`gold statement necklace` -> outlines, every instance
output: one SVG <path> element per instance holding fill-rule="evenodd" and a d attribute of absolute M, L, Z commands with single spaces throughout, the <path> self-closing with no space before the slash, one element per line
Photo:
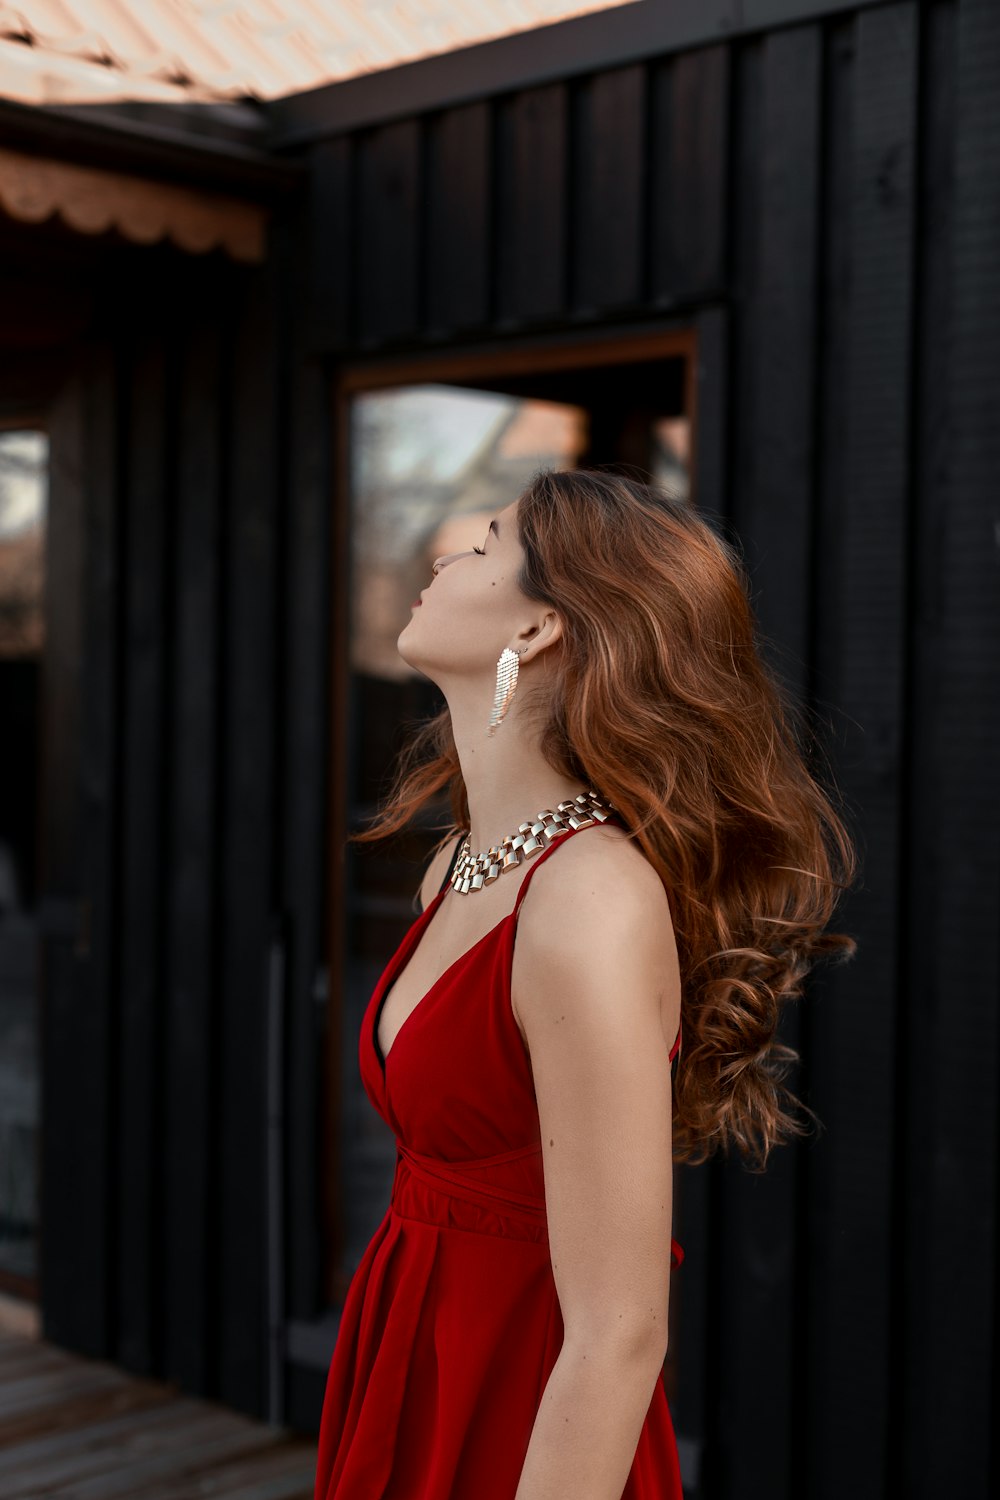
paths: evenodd
<path fill-rule="evenodd" d="M 573 829 L 585 828 L 596 822 L 604 823 L 615 810 L 613 804 L 590 790 L 570 800 L 560 802 L 555 810 L 547 809 L 540 811 L 532 821 L 519 824 L 516 834 L 506 836 L 495 846 L 486 851 L 472 854 L 468 835 L 461 847 L 450 881 L 456 892 L 463 894 L 477 891 L 489 885 L 503 873 L 514 868 Z"/>

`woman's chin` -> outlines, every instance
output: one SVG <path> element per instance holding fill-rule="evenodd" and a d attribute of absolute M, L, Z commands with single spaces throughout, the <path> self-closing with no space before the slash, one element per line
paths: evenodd
<path fill-rule="evenodd" d="M 437 681 L 428 669 L 428 665 L 420 652 L 407 643 L 405 626 L 397 639 L 397 652 L 401 659 L 415 672 L 433 682 Z"/>
<path fill-rule="evenodd" d="M 407 634 L 409 621 L 398 634 L 397 641 L 397 650 L 401 658 L 410 666 L 417 670 L 420 670 L 419 662 L 415 660 L 413 651 L 407 649 Z"/>

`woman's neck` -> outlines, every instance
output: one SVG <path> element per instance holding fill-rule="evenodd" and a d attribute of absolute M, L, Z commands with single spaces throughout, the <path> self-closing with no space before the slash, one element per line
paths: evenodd
<path fill-rule="evenodd" d="M 529 736 L 512 707 L 491 738 L 486 733 L 487 720 L 479 710 L 463 714 L 452 709 L 452 728 L 469 806 L 470 848 L 475 854 L 498 844 L 501 839 L 516 832 L 519 824 L 533 819 L 540 810 L 551 808 L 589 789 L 586 784 L 556 771 L 544 758 L 538 740 Z"/>

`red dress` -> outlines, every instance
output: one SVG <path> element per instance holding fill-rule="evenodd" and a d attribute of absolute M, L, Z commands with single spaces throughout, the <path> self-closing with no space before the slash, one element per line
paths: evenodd
<path fill-rule="evenodd" d="M 563 834 L 533 859 L 521 882 L 514 909 L 450 966 L 403 1023 L 383 1064 L 376 1035 L 382 1002 L 450 887 L 446 884 L 411 926 L 376 985 L 360 1029 L 360 1072 L 366 1094 L 397 1137 L 397 1160 L 390 1204 L 356 1268 L 346 1296 L 327 1382 L 319 1438 L 315 1500 L 514 1500 L 536 1413 L 562 1343 L 563 1327 L 548 1249 L 539 1122 L 528 1057 L 510 1005 L 510 978 L 517 912 L 535 869 L 581 828 Z M 662 1379 L 657 1379 L 622 1500 L 683 1500 L 674 1432 Z M 672 1239 L 672 1265 L 681 1264 L 683 1249 Z"/>

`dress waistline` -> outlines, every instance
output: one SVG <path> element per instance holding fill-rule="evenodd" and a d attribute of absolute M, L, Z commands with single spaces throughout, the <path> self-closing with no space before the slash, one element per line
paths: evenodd
<path fill-rule="evenodd" d="M 453 1198 L 505 1217 L 544 1234 L 546 1223 L 545 1199 L 518 1190 L 511 1186 L 474 1175 L 478 1169 L 501 1165 L 541 1154 L 541 1141 L 494 1156 L 464 1159 L 460 1162 L 449 1162 L 435 1156 L 424 1155 L 397 1141 L 397 1168 L 393 1191 L 394 1203 L 400 1186 L 400 1165 L 427 1187 L 446 1198 Z M 449 1221 L 443 1211 L 441 1223 Z"/>
<path fill-rule="evenodd" d="M 498 1166 L 541 1154 L 541 1141 L 492 1156 L 450 1162 L 437 1157 L 416 1152 L 397 1139 L 397 1163 L 392 1195 L 392 1206 L 397 1207 L 402 1185 L 400 1167 L 445 1199 L 456 1199 L 500 1215 L 525 1227 L 530 1237 L 547 1243 L 547 1222 L 544 1198 L 518 1191 L 511 1186 L 472 1175 L 479 1169 Z M 684 1260 L 684 1250 L 673 1237 L 671 1243 L 672 1264 L 676 1267 Z M 442 1206 L 441 1225 L 448 1225 L 447 1210 Z"/>

